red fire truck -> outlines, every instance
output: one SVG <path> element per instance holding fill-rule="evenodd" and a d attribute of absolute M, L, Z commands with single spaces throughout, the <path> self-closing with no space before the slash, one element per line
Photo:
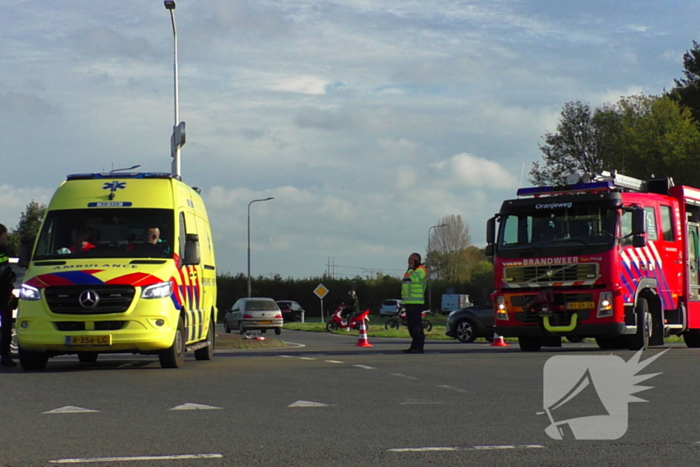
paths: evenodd
<path fill-rule="evenodd" d="M 688 347 L 700 347 L 700 279 L 698 274 L 700 255 L 700 189 L 674 185 L 670 178 L 644 181 L 605 171 L 602 175 L 579 174 L 568 177 L 566 186 L 522 188 L 517 191 L 517 198 L 504 201 L 499 213 L 487 223 L 487 254 L 494 257 L 495 290 L 492 296 L 495 308 L 495 332 L 501 336 L 518 338 L 521 351 L 538 351 L 544 345 L 560 346 L 562 337 L 573 341 L 594 337 L 600 349 L 643 349 L 650 345 L 661 345 L 668 335 L 682 335 Z"/>

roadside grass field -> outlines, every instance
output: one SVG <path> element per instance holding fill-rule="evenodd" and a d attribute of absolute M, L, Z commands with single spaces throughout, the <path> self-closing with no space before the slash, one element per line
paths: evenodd
<path fill-rule="evenodd" d="M 379 317 L 370 315 L 370 325 L 367 331 L 368 337 L 406 338 L 410 338 L 410 334 L 405 326 L 401 326 L 398 330 L 389 330 L 385 329 L 385 323 L 386 319 Z M 453 338 L 445 335 L 445 321 L 446 317 L 438 315 L 429 315 L 427 318 L 432 322 L 433 326 L 432 330 L 425 333 L 426 339 L 439 340 L 453 340 Z M 326 323 L 321 323 L 318 317 L 312 321 L 303 323 L 298 322 L 284 323 L 284 329 L 314 332 L 326 332 Z M 359 331 L 355 330 L 346 331 L 342 329 L 335 332 L 337 334 L 358 336 Z"/>

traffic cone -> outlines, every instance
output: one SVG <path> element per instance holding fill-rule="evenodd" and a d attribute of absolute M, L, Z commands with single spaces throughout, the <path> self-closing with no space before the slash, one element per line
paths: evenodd
<path fill-rule="evenodd" d="M 500 347 L 507 347 L 510 345 L 505 342 L 505 341 L 503 337 L 498 335 L 495 331 L 494 333 L 493 342 L 492 340 L 491 346 Z"/>
<path fill-rule="evenodd" d="M 372 346 L 368 341 L 367 332 L 364 318 L 361 322 L 359 331 L 358 340 L 356 346 L 363 347 L 372 347 Z"/>

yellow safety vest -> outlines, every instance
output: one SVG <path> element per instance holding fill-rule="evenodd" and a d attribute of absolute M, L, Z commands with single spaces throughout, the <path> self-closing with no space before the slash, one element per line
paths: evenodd
<path fill-rule="evenodd" d="M 424 294 L 425 295 L 427 271 L 423 264 L 412 270 L 407 270 L 403 277 L 402 288 L 402 302 L 405 304 L 425 304 Z"/>

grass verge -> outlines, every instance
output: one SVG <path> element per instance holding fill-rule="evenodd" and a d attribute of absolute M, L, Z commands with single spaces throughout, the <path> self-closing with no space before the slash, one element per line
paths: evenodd
<path fill-rule="evenodd" d="M 245 336 L 238 334 L 217 333 L 216 335 L 215 350 L 249 349 L 285 347 L 286 344 L 277 338 L 267 337 L 267 334 L 265 340 L 245 339 Z"/>

